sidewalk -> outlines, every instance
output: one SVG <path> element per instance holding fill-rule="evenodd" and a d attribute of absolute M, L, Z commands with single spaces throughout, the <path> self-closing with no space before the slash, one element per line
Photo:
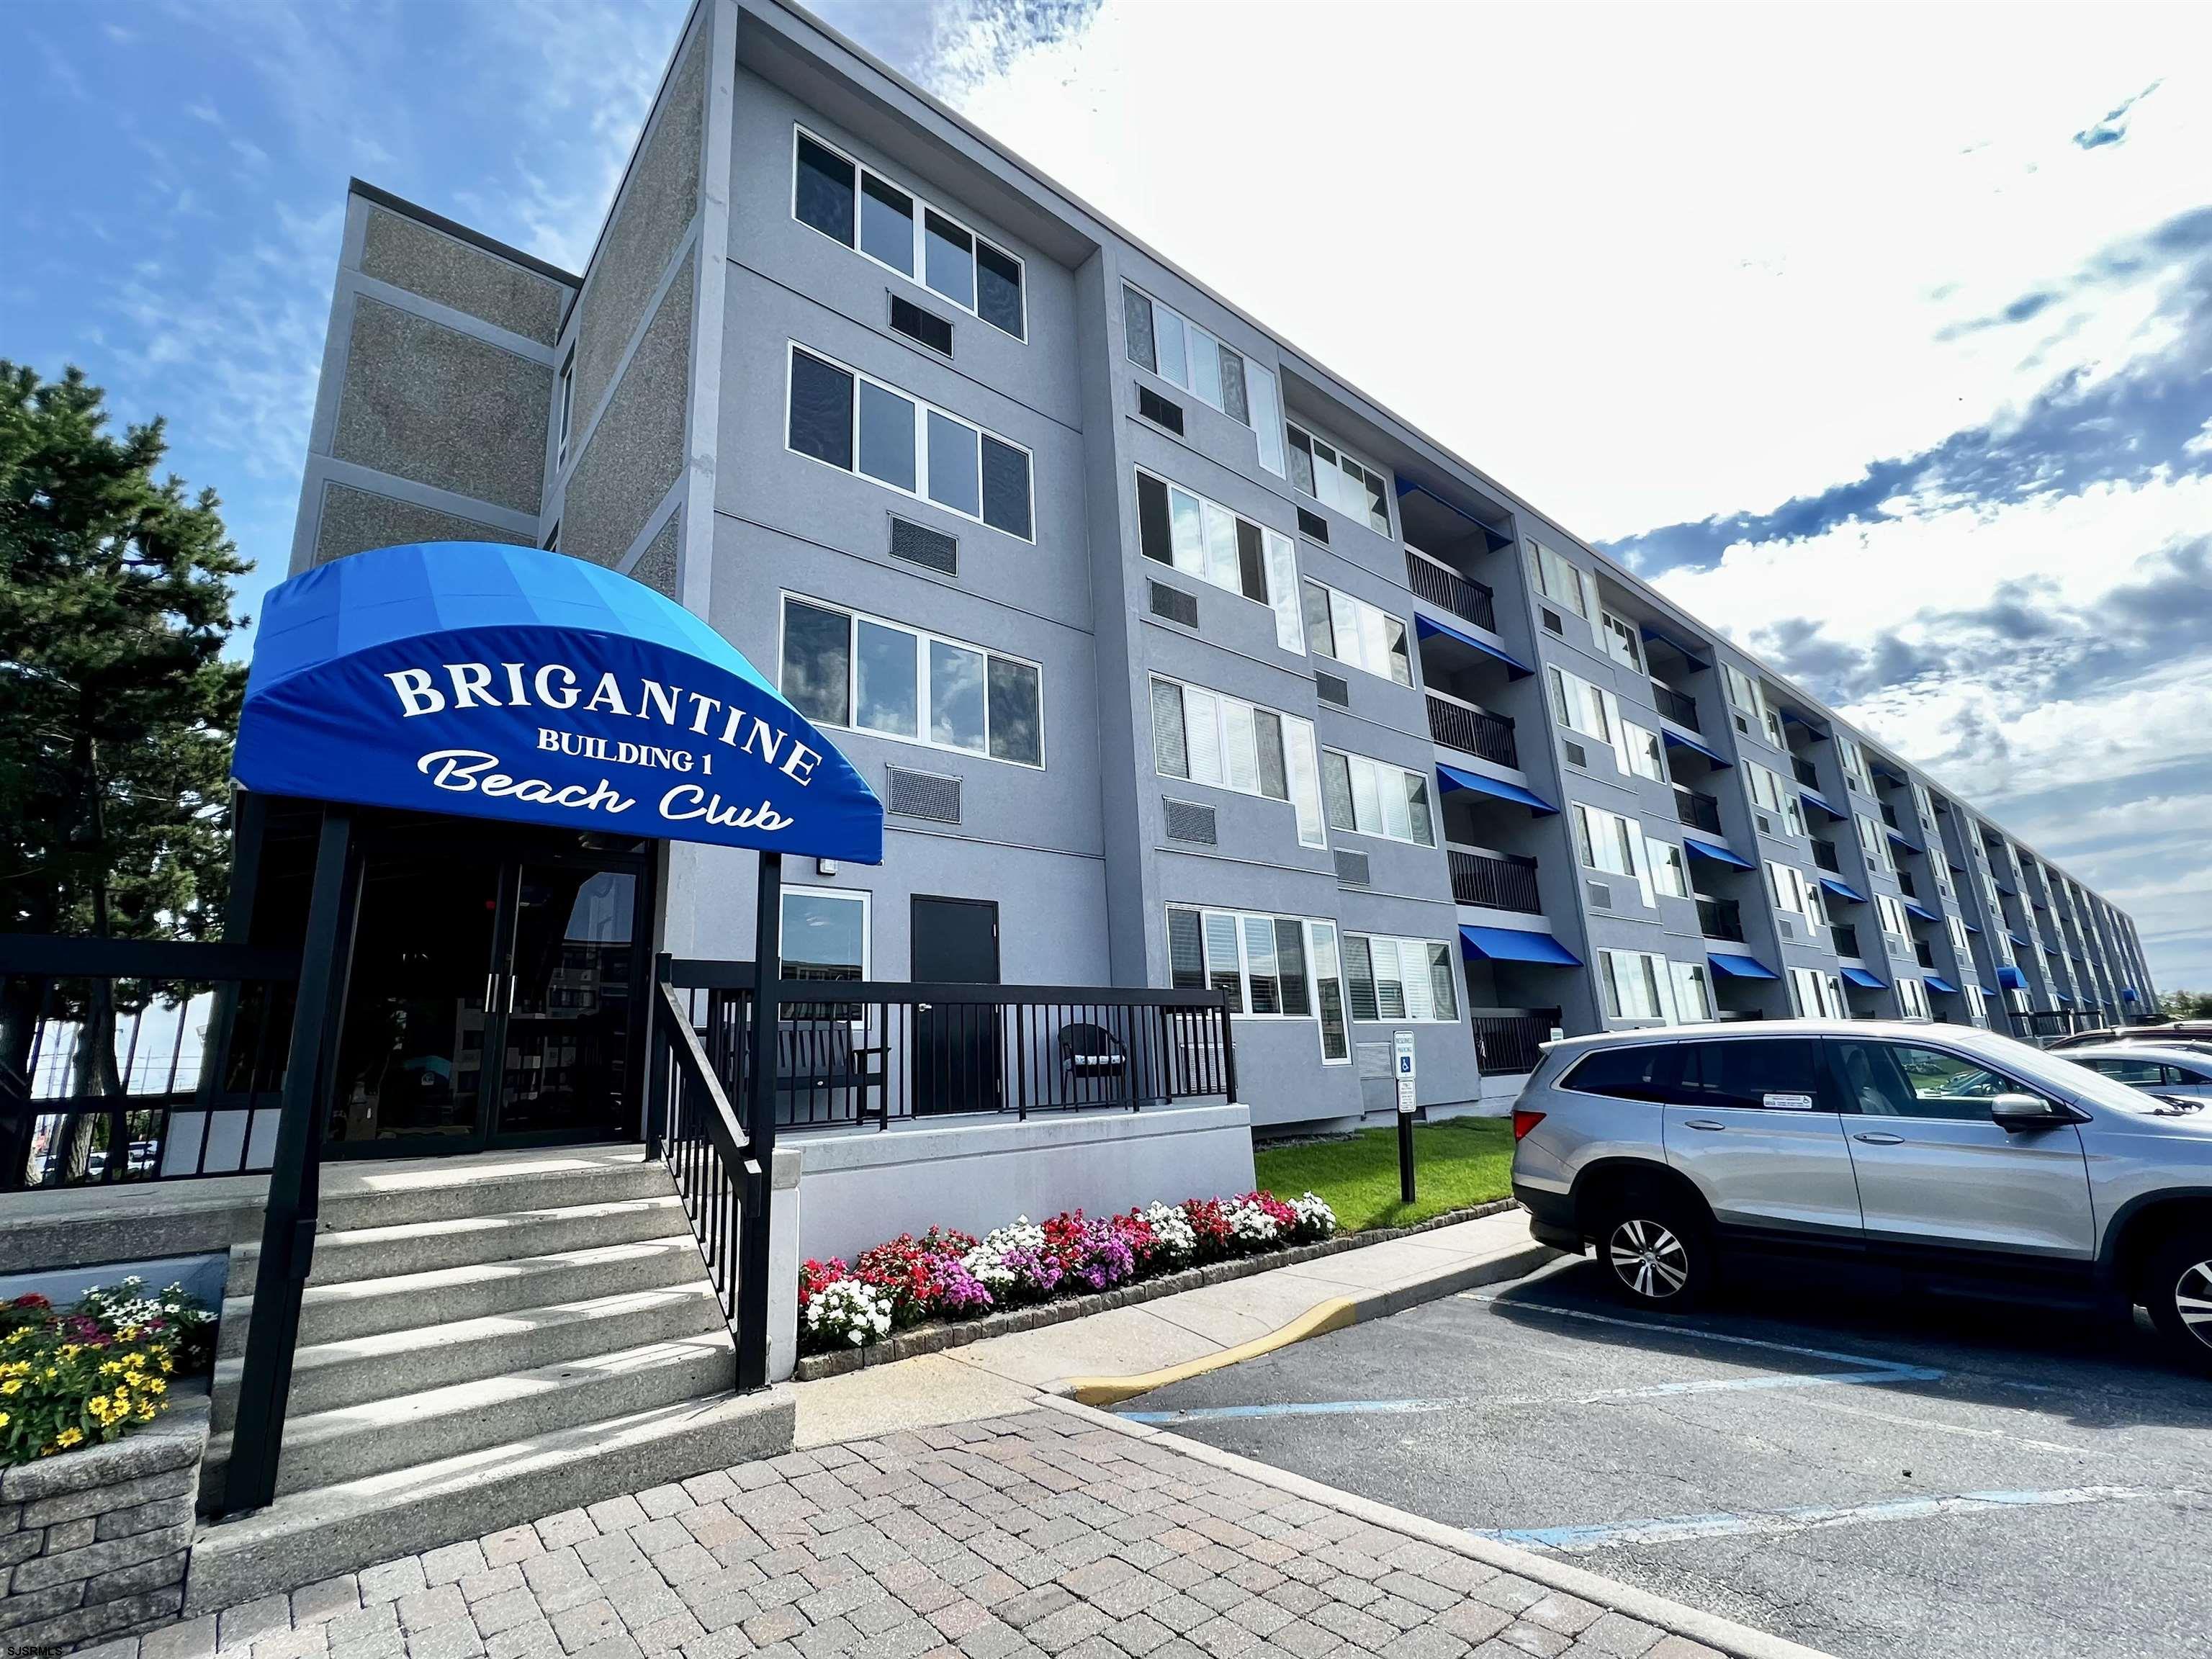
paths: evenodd
<path fill-rule="evenodd" d="M 1134 1305 L 803 1385 L 798 1390 L 797 1444 L 803 1449 L 883 1431 L 981 1419 L 1024 1407 L 1041 1394 L 1069 1395 L 1088 1404 L 1104 1405 L 1294 1340 L 1531 1272 L 1555 1254 L 1530 1239 L 1523 1213 L 1511 1210 Z"/>

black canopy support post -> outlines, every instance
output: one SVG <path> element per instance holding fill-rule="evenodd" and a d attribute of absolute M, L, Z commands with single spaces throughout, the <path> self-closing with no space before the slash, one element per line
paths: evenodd
<path fill-rule="evenodd" d="M 758 860 L 752 1018 L 744 1108 L 748 1156 L 739 1253 L 740 1284 L 738 1341 L 738 1383 L 741 1391 L 769 1386 L 768 1332 L 769 1323 L 771 1219 L 778 1061 L 779 993 L 781 973 L 781 854 L 763 850 Z"/>
<path fill-rule="evenodd" d="M 261 1509 L 274 1500 L 304 1285 L 310 1269 L 319 1205 L 320 1151 L 349 964 L 361 873 L 354 841 L 352 809 L 336 805 L 326 807 L 319 836 L 300 978 L 232 1446 L 221 1508 L 225 1516 Z"/>
<path fill-rule="evenodd" d="M 649 1003 L 646 1114 L 644 1127 L 647 1163 L 659 1162 L 664 1157 L 672 1079 L 667 1046 L 674 1038 L 674 1033 L 663 1030 L 662 1023 L 668 1017 L 665 998 L 657 988 L 672 984 L 672 955 L 663 951 L 655 954 L 653 975 L 656 990 Z"/>
<path fill-rule="evenodd" d="M 233 838 L 231 881 L 225 909 L 223 939 L 241 945 L 252 944 L 253 904 L 266 836 L 269 800 L 266 796 L 234 786 L 232 799 Z M 204 1044 L 198 1086 L 204 1101 L 222 1089 L 231 1070 L 231 1049 L 238 1017 L 240 985 L 228 981 L 216 987 L 210 1025 L 213 1040 Z M 249 1099 L 258 1093 L 261 1079 L 249 1076 L 244 1081 Z M 260 1015 L 265 1022 L 270 1011 L 265 1002 Z"/>

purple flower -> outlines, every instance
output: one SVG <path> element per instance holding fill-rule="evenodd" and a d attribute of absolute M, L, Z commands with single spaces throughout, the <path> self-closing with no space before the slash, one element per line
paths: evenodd
<path fill-rule="evenodd" d="M 957 1257 L 941 1258 L 939 1272 L 939 1308 L 949 1316 L 960 1317 L 973 1316 L 988 1311 L 994 1304 L 990 1291 L 981 1284 Z"/>

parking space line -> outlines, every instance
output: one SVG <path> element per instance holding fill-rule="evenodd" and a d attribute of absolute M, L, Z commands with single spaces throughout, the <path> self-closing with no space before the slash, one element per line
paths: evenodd
<path fill-rule="evenodd" d="M 1631 1319 L 1473 1291 L 1460 1292 L 1458 1297 L 1511 1310 L 1532 1310 L 1574 1320 L 1649 1333 L 1670 1334 L 1686 1339 L 1712 1341 L 1747 1348 L 1801 1355 L 1864 1367 L 1883 1373 L 1911 1373 L 1923 1369 L 1891 1359 L 1744 1336 L 1693 1326 L 1659 1322 L 1648 1319 Z"/>
<path fill-rule="evenodd" d="M 1752 1535 L 1775 1536 L 1817 1528 L 1918 1520 L 2027 1507 L 2078 1505 L 2118 1501 L 2202 1496 L 2188 1489 L 2160 1490 L 2111 1486 L 2039 1490 L 1986 1492 L 1898 1498 L 1850 1506 L 1801 1505 L 1765 1511 L 1724 1512 L 1537 1528 L 1471 1529 L 1477 1537 L 1561 1553 L 1585 1553 L 1612 1547 Z"/>

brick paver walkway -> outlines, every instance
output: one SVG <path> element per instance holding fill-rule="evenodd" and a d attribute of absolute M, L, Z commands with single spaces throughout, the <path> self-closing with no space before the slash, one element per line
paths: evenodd
<path fill-rule="evenodd" d="M 993 1420 L 836 1445 L 706 1475 L 376 1567 L 96 1650 L 100 1659 L 618 1659 L 939 1656 L 938 1659 L 1322 1659 L 1322 1656 L 1503 1659 L 1718 1659 L 1713 1650 L 1198 1459 L 1164 1437 L 1139 1439 L 1042 1409 Z"/>

